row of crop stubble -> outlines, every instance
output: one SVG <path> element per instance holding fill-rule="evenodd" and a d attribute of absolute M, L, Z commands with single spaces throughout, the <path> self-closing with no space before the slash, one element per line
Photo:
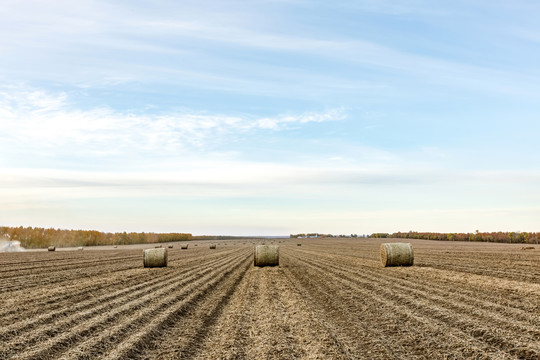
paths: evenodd
<path fill-rule="evenodd" d="M 539 270 L 539 249 L 522 253 L 517 247 L 488 244 L 477 247 L 465 244 L 448 244 L 425 241 L 414 242 L 416 266 L 406 268 L 382 268 L 378 256 L 380 242 L 348 239 L 309 240 L 300 247 L 290 241 L 280 244 L 280 267 L 258 269 L 252 265 L 252 243 L 228 242 L 212 251 L 206 246 L 192 247 L 188 250 L 171 249 L 168 268 L 142 269 L 140 251 L 121 248 L 111 251 L 4 254 L 0 257 L 1 300 L 4 305 L 0 311 L 0 358 L 35 359 L 136 358 L 165 359 L 188 358 L 284 358 L 364 358 L 368 359 L 439 358 L 480 358 L 535 359 L 540 353 L 540 279 L 529 275 Z M 17 288 L 9 285 L 16 280 Z"/>

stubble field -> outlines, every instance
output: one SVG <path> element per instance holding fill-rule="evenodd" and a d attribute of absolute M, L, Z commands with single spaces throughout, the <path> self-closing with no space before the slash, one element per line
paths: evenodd
<path fill-rule="evenodd" d="M 193 242 L 186 251 L 177 244 L 169 252 L 169 265 L 165 268 L 142 268 L 141 246 L 48 252 L 0 253 L 0 359 L 400 359 L 540 359 L 540 245 L 531 250 L 522 250 L 522 245 L 411 241 L 415 254 L 415 266 L 400 268 L 382 268 L 379 257 L 380 240 L 348 239 L 273 240 L 280 248 L 280 267 L 253 267 L 253 241 L 219 241 L 216 250 L 209 250 L 209 242 Z"/>

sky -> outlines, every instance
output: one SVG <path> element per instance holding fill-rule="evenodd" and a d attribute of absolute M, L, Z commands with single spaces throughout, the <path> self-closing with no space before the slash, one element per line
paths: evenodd
<path fill-rule="evenodd" d="M 344 234 L 407 231 L 462 232 L 487 231 L 540 231 L 540 3 L 534 0 L 491 1 L 363 0 L 333 2 L 312 0 L 196 1 L 89 0 L 63 1 L 1 0 L 0 13 L 0 225 L 115 231 L 189 232 L 195 234 L 249 235 L 284 235 L 309 232 Z"/>

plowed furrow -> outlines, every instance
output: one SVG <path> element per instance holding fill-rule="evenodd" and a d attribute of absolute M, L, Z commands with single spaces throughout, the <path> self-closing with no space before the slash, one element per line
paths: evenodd
<path fill-rule="evenodd" d="M 130 336 L 126 338 L 103 358 L 110 360 L 127 358 L 132 359 L 156 358 L 189 358 L 196 353 L 199 346 L 203 343 L 205 338 L 220 315 L 222 308 L 227 302 L 251 264 L 251 254 L 247 253 L 244 257 L 230 262 L 230 268 L 225 270 L 191 293 L 184 299 L 168 308 L 142 327 L 138 327 Z M 148 349 L 152 351 L 144 352 Z"/>
<path fill-rule="evenodd" d="M 24 290 L 16 291 L 0 295 L 0 301 L 4 305 L 0 310 L 0 326 L 11 323 L 22 316 L 27 318 L 40 315 L 44 313 L 64 306 L 70 303 L 75 303 L 85 300 L 89 296 L 95 297 L 101 295 L 96 291 L 106 291 L 110 288 L 131 286 L 135 282 L 139 282 L 140 268 L 114 273 L 119 276 L 103 276 L 99 274 L 69 281 L 69 284 L 62 284 L 62 286 L 46 287 L 41 287 L 37 290 L 31 292 Z M 204 257 L 207 262 L 214 258 L 210 255 L 204 256 L 200 255 L 181 259 L 182 266 L 187 269 L 199 265 Z M 180 260 L 174 259 L 169 261 L 172 267 Z"/>
<path fill-rule="evenodd" d="M 486 275 L 492 277 L 530 282 L 533 283 L 540 283 L 540 279 L 530 267 L 518 271 L 512 268 L 512 264 L 507 265 L 507 267 L 499 270 L 492 265 L 482 265 L 475 263 L 473 259 L 469 259 L 468 264 L 453 263 L 451 264 L 441 263 L 441 261 L 434 260 L 433 262 L 427 263 L 423 263 L 432 267 L 443 270 L 456 271 L 480 275 Z"/>
<path fill-rule="evenodd" d="M 42 312 L 39 316 L 33 317 L 28 316 L 25 321 L 17 322 L 3 327 L 0 331 L 0 340 L 6 340 L 22 332 L 26 332 L 40 325 L 46 325 L 54 321 L 58 318 L 65 318 L 71 314 L 80 315 L 79 311 L 84 310 L 86 313 L 91 314 L 90 310 L 94 307 L 103 308 L 102 304 L 109 302 L 127 295 L 134 299 L 139 294 L 148 291 L 149 287 L 154 288 L 158 287 L 157 282 L 160 281 L 162 285 L 166 284 L 171 281 L 175 281 L 177 274 L 170 271 L 162 272 L 157 275 L 153 272 L 146 272 L 141 279 L 141 270 L 137 268 L 137 282 L 133 285 L 127 287 L 127 284 L 118 290 L 98 296 L 95 295 L 81 302 L 70 301 L 69 306 L 62 306 L 55 310 L 47 312 Z M 196 272 L 201 272 L 199 267 L 194 269 L 186 269 L 185 275 L 189 276 Z M 220 262 L 216 261 L 208 264 L 208 266 L 212 266 Z"/>
<path fill-rule="evenodd" d="M 139 262 L 132 261 L 127 263 L 112 263 L 102 267 L 79 269 L 75 268 L 68 271 L 60 272 L 55 272 L 51 274 L 44 273 L 28 275 L 20 278 L 14 278 L 7 282 L 0 284 L 0 293 L 17 290 L 27 290 L 38 287 L 49 286 L 63 282 L 86 277 L 113 272 L 123 271 L 130 268 L 137 266 Z"/>
<path fill-rule="evenodd" d="M 12 267 L 20 266 L 22 264 L 29 265 L 42 264 L 46 264 L 52 261 L 65 260 L 67 261 L 75 259 L 80 258 L 80 253 L 71 252 L 72 256 L 64 255 L 68 253 L 63 253 L 61 258 L 52 258 L 51 255 L 53 254 L 46 252 L 23 252 L 21 253 L 15 253 L 16 259 L 15 261 L 13 257 L 8 257 L 3 260 L 0 256 L 0 268 L 5 269 Z"/>
<path fill-rule="evenodd" d="M 363 318 L 358 320 L 372 325 L 369 329 L 364 329 L 373 334 L 374 338 L 383 339 L 390 348 L 398 346 L 405 348 L 423 343 L 433 351 L 444 351 L 438 355 L 442 357 L 447 349 L 439 349 L 427 346 L 426 341 L 443 345 L 450 341 L 461 352 L 473 350 L 470 355 L 479 356 L 480 354 L 495 357 L 515 358 L 515 357 L 498 349 L 494 349 L 493 345 L 487 344 L 462 330 L 457 328 L 447 326 L 448 316 L 454 314 L 447 314 L 439 312 L 428 303 L 422 300 L 408 299 L 404 301 L 402 296 L 397 292 L 380 287 L 375 283 L 368 289 L 343 276 L 342 274 L 311 263 L 310 259 L 301 259 L 310 270 L 321 275 L 324 274 L 333 280 L 324 283 L 330 288 L 335 287 L 334 292 L 344 288 L 349 292 L 364 300 L 362 304 L 344 300 L 350 309 L 357 309 L 353 313 L 361 314 Z M 403 331 L 398 325 L 402 323 L 413 324 L 418 332 Z M 383 329 L 391 328 L 396 335 L 392 336 L 391 342 L 388 338 L 389 333 Z M 381 311 L 389 315 L 375 317 L 373 316 Z M 359 326 L 354 322 L 349 325 L 353 328 Z M 346 312 L 342 315 L 346 318 Z"/>
<path fill-rule="evenodd" d="M 472 250 L 459 256 L 453 250 L 451 256 L 443 254 L 437 256 L 427 253 L 424 249 L 421 253 L 415 252 L 415 263 L 419 266 L 428 266 L 444 270 L 457 271 L 474 274 L 492 276 L 504 279 L 508 279 L 536 283 L 540 283 L 540 279 L 536 274 L 540 272 L 540 261 L 536 261 L 532 254 L 527 254 L 527 260 L 521 260 L 523 254 L 510 253 L 505 258 L 501 258 L 500 253 L 481 254 L 480 256 Z M 324 244 L 319 246 L 314 245 L 298 248 L 291 247 L 292 249 L 316 255 L 323 255 L 330 256 L 337 255 L 341 258 L 360 258 L 374 261 L 379 258 L 379 253 L 373 249 L 373 246 L 365 247 L 358 245 L 348 248 L 346 252 Z"/>
<path fill-rule="evenodd" d="M 286 257 L 291 264 L 286 271 L 287 276 L 304 298 L 310 299 L 310 309 L 325 326 L 332 335 L 340 344 L 348 358 L 355 359 L 410 359 L 409 350 L 400 348 L 400 344 L 393 344 L 390 337 L 377 329 L 377 325 L 373 326 L 368 323 L 369 317 L 364 318 L 364 314 L 380 310 L 360 299 L 364 305 L 363 309 L 352 309 L 343 300 L 344 295 L 353 296 L 352 294 L 344 294 L 343 286 L 326 286 L 331 280 L 324 274 L 314 272 L 294 259 Z"/>
<path fill-rule="evenodd" d="M 401 286 L 396 280 L 385 283 L 375 277 L 371 281 L 377 288 L 370 286 L 380 298 L 394 299 L 398 303 L 417 309 L 417 313 L 427 315 L 432 319 L 437 319 L 437 324 L 440 320 L 458 331 L 465 331 L 468 336 L 484 342 L 490 347 L 484 351 L 491 351 L 498 348 L 500 351 L 515 354 L 521 358 L 537 351 L 533 338 L 537 337 L 537 333 L 530 325 L 519 328 L 524 332 L 514 339 L 511 335 L 515 329 L 507 329 L 512 326 L 505 322 L 503 327 L 499 327 L 493 330 L 477 324 L 486 324 L 486 319 L 475 319 L 468 313 L 462 311 L 455 306 L 449 309 L 444 307 L 449 301 L 429 295 L 429 291 L 423 292 L 405 286 Z M 337 270 L 330 264 L 318 264 L 314 266 L 332 267 L 337 276 L 361 287 L 366 287 L 366 282 L 359 276 L 351 275 L 349 270 Z M 506 332 L 502 338 L 498 333 L 502 330 Z M 525 334 L 529 334 L 529 339 L 523 339 Z M 488 319 L 488 323 L 493 323 L 493 319 Z M 527 349 L 522 352 L 516 349 Z M 459 313 L 459 317 L 454 316 Z"/>
<path fill-rule="evenodd" d="M 35 273 L 42 273 L 46 272 L 50 274 L 54 272 L 61 272 L 73 269 L 78 269 L 111 263 L 125 262 L 136 259 L 140 259 L 140 255 L 133 255 L 131 256 L 109 258 L 100 258 L 86 259 L 81 256 L 77 259 L 70 259 L 66 262 L 65 259 L 50 260 L 46 265 L 40 265 L 29 267 L 25 267 L 22 262 L 18 267 L 3 269 L 0 273 L 0 280 L 23 276 Z"/>
<path fill-rule="evenodd" d="M 127 287 L 139 282 L 140 273 L 133 269 L 122 273 L 121 276 L 112 277 L 94 276 L 81 281 L 79 280 L 72 281 L 69 285 L 56 286 L 52 289 L 48 290 L 45 294 L 34 295 L 36 292 L 20 292 L 3 300 L 6 307 L 0 310 L 0 327 L 6 326 L 18 321 L 23 318 L 27 319 L 37 317 L 60 308 L 85 301 L 90 297 L 94 298 L 101 295 L 106 292 L 112 292 Z M 129 275 L 125 272 L 132 272 Z"/>
<path fill-rule="evenodd" d="M 406 278 L 395 276 L 400 274 L 387 269 L 372 269 L 363 267 L 359 269 L 350 264 L 342 265 L 336 261 L 330 261 L 326 259 L 317 259 L 317 265 L 333 269 L 356 281 L 360 281 L 365 286 L 375 283 L 384 288 L 392 287 L 402 294 L 408 294 L 414 297 L 426 298 L 443 308 L 465 314 L 474 315 L 476 321 L 486 322 L 507 330 L 511 333 L 519 333 L 519 339 L 528 334 L 529 341 L 537 341 L 540 337 L 540 324 L 537 317 L 532 313 L 510 307 L 508 303 L 502 306 L 494 302 L 486 301 L 484 292 L 477 293 L 470 297 L 461 295 L 462 284 L 451 284 L 439 285 L 432 280 L 425 283 L 421 277 L 415 279 L 411 276 Z M 491 289 L 492 296 L 499 299 L 504 298 L 504 293 Z M 532 297 L 534 302 L 535 293 L 532 291 L 525 296 Z M 540 288 L 536 297 L 537 302 L 540 302 Z M 449 292 L 453 292 L 451 299 L 447 298 Z M 414 268 L 409 268 L 411 274 Z"/>
<path fill-rule="evenodd" d="M 65 346 L 83 338 L 87 334 L 92 333 L 93 330 L 105 328 L 107 324 L 116 321 L 120 316 L 141 308 L 154 297 L 168 294 L 175 289 L 193 281 L 197 284 L 203 276 L 207 276 L 215 266 L 223 266 L 227 264 L 227 260 L 220 260 L 218 264 L 204 265 L 199 269 L 193 270 L 191 275 L 186 277 L 182 274 L 167 280 L 164 284 L 159 282 L 152 285 L 135 291 L 125 292 L 111 299 L 107 299 L 90 309 L 86 309 L 51 323 L 47 322 L 47 326 L 39 328 L 20 337 L 16 337 L 7 343 L 7 349 L 17 352 L 21 351 L 19 358 L 43 358 L 49 353 L 53 353 Z M 37 343 L 43 338 L 47 339 L 46 344 Z"/>
<path fill-rule="evenodd" d="M 461 301 L 470 304 L 474 304 L 492 311 L 508 313 L 515 320 L 522 321 L 529 324 L 537 322 L 537 317 L 530 315 L 540 309 L 540 301 L 533 301 L 540 296 L 540 291 L 537 284 L 530 285 L 521 281 L 509 284 L 510 280 L 494 281 L 486 276 L 484 281 L 466 282 L 458 276 L 443 276 L 445 272 L 438 269 L 427 270 L 428 268 L 415 266 L 405 273 L 405 275 L 388 270 L 383 270 L 378 262 L 366 261 L 352 257 L 344 258 L 326 254 L 321 254 L 309 251 L 298 251 L 294 253 L 304 254 L 309 257 L 328 260 L 324 263 L 330 266 L 336 265 L 336 258 L 348 269 L 362 268 L 356 272 L 360 274 L 367 273 L 377 277 L 384 277 L 393 282 L 396 276 L 409 285 L 414 286 L 419 283 L 425 283 L 429 291 L 438 291 L 443 296 L 448 293 L 448 280 L 456 284 L 456 289 L 452 290 L 455 296 L 460 296 Z M 471 274 L 465 276 L 472 277 L 480 275 Z M 520 287 L 520 292 L 516 292 L 516 287 Z M 513 296 L 508 296 L 511 291 Z"/>

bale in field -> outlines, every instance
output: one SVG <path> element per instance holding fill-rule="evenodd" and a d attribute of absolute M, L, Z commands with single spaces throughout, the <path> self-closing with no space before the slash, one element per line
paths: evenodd
<path fill-rule="evenodd" d="M 182 246 L 181 244 L 181 249 L 185 249 L 183 250 L 188 249 L 188 244 L 183 244 Z"/>
<path fill-rule="evenodd" d="M 159 246 L 155 246 L 155 248 L 162 248 L 162 245 L 157 245 Z"/>
<path fill-rule="evenodd" d="M 279 247 L 276 245 L 256 245 L 254 252 L 254 266 L 275 266 L 279 265 Z"/>
<path fill-rule="evenodd" d="M 147 249 L 143 250 L 143 263 L 144 267 L 167 267 L 168 253 L 166 248 L 155 248 L 153 249 Z"/>
<path fill-rule="evenodd" d="M 216 249 L 216 244 L 211 244 L 209 248 L 212 249 Z"/>
<path fill-rule="evenodd" d="M 532 246 L 524 246 L 526 247 L 522 247 L 521 250 L 533 250 L 536 248 Z"/>
<path fill-rule="evenodd" d="M 414 260 L 414 256 L 412 247 L 410 243 L 383 243 L 380 247 L 381 260 L 384 267 L 393 266 L 409 266 L 413 265 Z"/>
<path fill-rule="evenodd" d="M 297 246 L 301 246 L 302 244 L 301 243 L 297 243 Z"/>
<path fill-rule="evenodd" d="M 116 244 L 115 246 L 114 244 L 114 248 L 117 248 Z"/>
<path fill-rule="evenodd" d="M 78 250 L 83 250 L 83 247 L 81 246 L 76 249 Z"/>
<path fill-rule="evenodd" d="M 54 246 L 49 246 L 48 249 L 48 251 L 55 251 L 56 249 L 56 247 Z"/>
<path fill-rule="evenodd" d="M 168 245 L 168 248 L 173 248 L 173 245 Z"/>

